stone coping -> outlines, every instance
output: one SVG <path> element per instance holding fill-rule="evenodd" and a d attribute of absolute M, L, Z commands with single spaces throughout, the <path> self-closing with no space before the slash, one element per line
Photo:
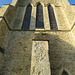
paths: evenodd
<path fill-rule="evenodd" d="M 7 11 L 8 7 L 12 6 L 15 7 L 18 1 L 19 0 L 11 0 L 13 1 L 9 4 L 5 4 L 1 7 L 0 8 L 0 16 L 4 16 L 5 12 Z"/>
<path fill-rule="evenodd" d="M 10 28 L 11 23 L 15 14 L 18 4 L 18 0 L 13 0 L 12 3 L 5 5 L 3 5 L 0 9 L 0 18 L 2 18 L 6 23 L 8 28 Z M 0 21 L 1 23 L 1 19 Z"/>

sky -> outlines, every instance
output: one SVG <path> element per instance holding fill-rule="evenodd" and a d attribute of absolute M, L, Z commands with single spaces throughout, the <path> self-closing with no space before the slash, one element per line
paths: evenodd
<path fill-rule="evenodd" d="M 0 7 L 4 4 L 9 4 L 13 1 L 11 0 L 0 0 Z M 75 4 L 75 0 L 68 0 L 70 4 Z"/>
<path fill-rule="evenodd" d="M 75 4 L 75 0 L 68 0 L 70 4 Z"/>
<path fill-rule="evenodd" d="M 4 4 L 9 4 L 13 1 L 11 0 L 0 0 L 0 7 Z"/>

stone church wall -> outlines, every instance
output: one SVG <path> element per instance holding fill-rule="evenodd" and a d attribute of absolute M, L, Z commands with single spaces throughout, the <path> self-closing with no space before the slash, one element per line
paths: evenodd
<path fill-rule="evenodd" d="M 0 75 L 30 75 L 32 69 L 34 74 L 35 74 L 35 70 L 37 71 L 37 74 L 35 75 L 40 75 L 40 74 L 44 75 L 40 72 L 38 67 L 37 70 L 36 69 L 38 61 L 37 63 L 36 61 L 36 66 L 34 63 L 35 61 L 32 62 L 32 55 L 33 49 L 35 49 L 38 45 L 33 47 L 36 47 L 34 48 L 31 47 L 35 44 L 32 42 L 36 41 L 40 42 L 41 40 L 44 44 L 46 40 L 48 42 L 48 46 L 47 53 L 46 53 L 49 58 L 47 59 L 50 61 L 47 61 L 43 60 L 46 65 L 48 64 L 51 64 L 47 67 L 51 67 L 50 68 L 49 72 L 50 70 L 51 75 L 62 75 L 62 72 L 65 71 L 69 74 L 67 75 L 74 75 L 75 73 L 74 69 L 75 62 L 74 64 L 75 54 L 75 20 L 75 15 L 73 10 L 69 8 L 72 8 L 68 2 L 64 0 L 60 0 L 60 3 L 54 0 L 53 1 L 49 0 L 31 0 L 13 0 L 13 2 L 9 5 L 3 5 L 0 9 Z M 43 14 L 45 28 L 43 29 L 37 29 L 35 28 L 36 16 L 36 7 L 38 3 L 39 2 L 41 3 L 43 7 L 43 11 L 44 15 Z M 32 6 L 31 20 L 30 25 L 30 29 L 28 30 L 21 30 L 21 28 L 25 13 L 26 9 L 26 8 L 28 4 L 31 4 Z M 58 26 L 58 30 L 51 30 L 49 23 L 48 11 L 47 7 L 49 2 L 52 6 L 54 10 L 55 18 L 56 16 L 56 21 Z M 43 55 L 43 51 L 41 51 L 40 56 L 42 52 L 42 56 Z M 37 56 L 39 51 L 37 51 L 36 50 Z M 35 68 L 31 67 L 34 65 Z M 41 47 L 41 42 L 40 45 L 39 47 Z M 45 66 L 45 65 L 43 66 L 44 68 Z M 47 75 L 46 73 L 45 75 Z M 2 51 L 3 50 L 5 51 Z"/>

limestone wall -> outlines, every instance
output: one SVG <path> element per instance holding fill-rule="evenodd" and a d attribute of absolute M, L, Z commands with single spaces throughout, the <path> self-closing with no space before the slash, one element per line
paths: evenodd
<path fill-rule="evenodd" d="M 35 30 L 36 16 L 36 12 L 35 9 L 36 11 L 36 6 L 37 2 L 41 2 L 43 7 L 43 11 L 44 23 L 46 28 L 44 29 L 49 30 L 50 30 L 49 24 L 50 26 L 49 22 L 45 22 L 48 21 L 49 21 L 49 17 L 45 15 L 48 14 L 48 8 L 47 4 L 51 3 L 52 6 L 54 10 L 55 15 L 54 13 L 57 22 L 58 28 L 58 30 L 70 30 L 74 24 L 75 20 L 75 14 L 72 8 L 68 2 L 66 0 L 66 2 L 63 0 L 64 1 L 60 0 L 57 1 L 53 0 L 53 2 L 49 1 L 46 2 L 42 0 L 43 1 L 36 1 L 32 0 L 31 2 L 31 0 L 23 1 L 22 0 L 18 1 L 18 2 L 17 4 L 17 0 L 16 1 L 12 0 L 14 1 L 9 5 L 4 5 L 0 8 L 1 12 L 0 10 L 0 16 L 5 18 L 6 21 L 8 25 L 11 29 L 20 29 L 21 31 L 22 24 L 24 17 L 26 8 L 29 3 L 32 5 L 32 10 L 33 10 L 31 14 L 31 17 L 30 30 Z M 60 4 L 61 2 L 60 7 L 58 3 L 60 2 Z M 18 3 L 19 3 L 19 7 L 17 8 Z M 54 3 L 59 2 L 56 4 Z M 35 13 L 35 15 L 32 14 Z M 31 22 L 34 21 L 33 23 Z M 23 4 L 24 2 L 24 6 Z M 35 12 L 33 12 L 34 10 Z M 16 12 L 16 16 L 15 14 Z M 34 26 L 33 24 L 34 22 Z M 44 13 L 45 12 L 47 13 Z"/>
<path fill-rule="evenodd" d="M 16 1 L 14 0 L 13 0 L 11 4 L 7 5 L 2 5 L 4 6 L 0 7 L 0 60 L 1 62 L 0 67 L 1 67 L 4 60 L 3 59 L 2 61 L 5 50 L 4 47 L 7 40 L 8 40 L 9 32 L 11 30 L 10 26 L 11 28 L 11 24 L 14 17 L 15 12 L 17 7 L 17 0 Z M 1 69 L 0 71 L 1 72 Z M 0 73 L 0 74 L 1 74 L 2 73 Z"/>
<path fill-rule="evenodd" d="M 6 37 L 10 29 L 11 25 L 15 12 L 15 11 L 17 7 L 17 0 L 15 1 L 13 0 L 11 4 L 9 5 L 3 5 L 0 9 L 0 46 L 3 46 L 5 42 L 3 41 L 6 40 Z"/>
<path fill-rule="evenodd" d="M 71 5 L 72 8 L 75 13 L 75 5 Z"/>
<path fill-rule="evenodd" d="M 28 3 L 29 4 L 33 5 L 32 6 L 31 20 L 30 25 L 30 30 L 35 30 L 36 24 L 35 26 L 36 22 L 36 15 L 37 3 L 40 2 L 42 4 L 43 8 L 43 12 L 44 24 L 45 30 L 51 30 L 49 19 L 48 8 L 49 3 L 50 3 L 53 8 L 53 12 L 51 13 L 54 13 L 57 25 L 59 31 L 60 30 L 71 30 L 72 26 L 73 27 L 75 20 L 75 14 L 71 6 L 67 0 L 66 2 L 61 0 L 60 2 L 60 0 L 56 1 L 55 0 L 54 3 L 50 2 L 48 2 L 48 1 L 44 3 L 45 2 L 40 1 L 36 1 L 32 0 L 31 2 L 31 0 L 25 1 L 21 1 L 23 0 L 19 1 L 19 8 L 18 6 L 16 14 L 12 23 L 12 27 L 10 28 L 15 29 L 21 30 L 22 25 L 24 17 Z M 58 2 L 58 3 L 54 4 L 56 3 L 55 2 Z M 60 3 L 60 5 L 58 4 L 59 2 Z M 24 2 L 24 6 L 23 4 Z"/>
<path fill-rule="evenodd" d="M 24 6 L 30 4 L 34 4 L 35 6 L 37 2 L 40 2 L 46 4 L 51 3 L 52 4 L 56 4 L 60 2 L 60 0 L 20 0 L 19 3 L 19 5 Z"/>
<path fill-rule="evenodd" d="M 40 57 L 37 62 L 35 58 L 33 61 L 32 63 L 32 61 L 33 55 L 38 55 L 38 54 L 38 51 L 41 57 L 44 55 L 47 59 L 47 61 L 43 60 L 44 64 L 41 65 L 45 65 L 42 67 L 48 66 L 49 69 L 48 68 L 47 72 L 44 74 L 47 75 L 46 73 L 49 73 L 50 75 L 49 71 L 51 72 L 51 75 L 61 75 L 63 71 L 63 70 L 67 71 L 68 75 L 75 75 L 75 70 L 74 72 L 75 66 L 74 68 L 75 62 L 74 64 L 75 54 L 75 23 L 73 21 L 75 18 L 74 12 L 71 8 L 69 3 L 65 0 L 59 2 L 61 2 L 60 5 L 57 1 L 53 0 L 51 3 L 52 0 L 42 0 L 41 1 L 41 3 L 43 7 L 45 29 L 35 29 L 36 13 L 36 3 L 40 1 L 40 0 L 36 0 L 36 1 L 32 0 L 13 0 L 13 2 L 9 5 L 3 5 L 0 9 L 0 46 L 4 49 L 4 53 L 2 54 L 0 51 L 0 75 L 30 75 L 31 71 L 33 71 L 33 73 L 37 75 L 40 74 L 44 75 L 43 72 L 39 72 L 39 68 L 37 66 L 38 63 L 39 65 Z M 30 29 L 26 31 L 21 30 L 21 28 L 25 13 L 26 9 L 26 7 L 28 3 L 31 3 L 32 7 L 31 19 L 30 28 Z M 49 27 L 49 19 L 47 6 L 48 6 L 49 1 L 50 1 L 51 4 L 54 10 L 55 18 L 56 16 L 56 21 L 58 26 L 58 30 L 51 30 Z M 38 43 L 34 44 L 34 46 L 35 48 L 31 47 L 33 46 L 33 41 L 38 41 L 38 42 L 42 41 L 42 45 L 43 43 L 42 47 L 40 42 L 38 47 Z M 45 47 L 43 47 L 45 42 L 46 40 L 48 44 L 45 44 L 45 45 L 49 46 L 47 48 L 46 54 L 44 53 Z M 36 48 L 37 47 L 36 52 L 37 54 L 33 54 L 35 51 L 34 49 Z M 37 50 L 41 48 L 41 52 Z M 36 74 L 35 72 L 36 69 Z M 16 2 L 18 1 L 18 3 Z"/>
<path fill-rule="evenodd" d="M 8 36 L 8 31 L 9 31 L 5 21 L 3 18 L 0 18 L 0 47 L 3 47 L 5 43 L 6 39 L 7 34 Z"/>
<path fill-rule="evenodd" d="M 75 12 L 73 12 L 73 10 L 71 6 L 67 0 L 62 0 L 62 2 L 61 3 L 65 13 L 65 15 L 67 19 L 69 24 L 69 25 L 70 30 L 73 25 L 75 21 Z"/>
<path fill-rule="evenodd" d="M 2 71 L 3 75 L 13 75 L 11 74 L 18 75 L 30 75 L 31 62 L 31 58 L 33 53 L 32 52 L 32 46 L 33 41 L 41 41 L 45 42 L 43 41 L 48 40 L 49 42 L 49 47 L 48 56 L 49 62 L 47 61 L 43 61 L 46 63 L 44 64 L 49 63 L 50 63 L 51 67 L 50 70 L 51 68 L 51 74 L 54 75 L 61 75 L 59 74 L 63 72 L 61 72 L 63 68 L 64 69 L 70 74 L 73 75 L 75 74 L 74 69 L 74 55 L 75 45 L 75 41 L 70 32 L 52 32 L 54 31 L 50 32 L 46 32 L 46 35 L 42 35 L 41 31 L 40 33 L 36 33 L 33 31 L 29 32 L 31 31 L 17 31 L 13 32 L 13 31 L 8 34 L 10 34 L 6 44 L 4 48 L 5 48 L 5 52 L 4 56 L 2 60 L 3 60 L 3 64 L 2 62 L 0 62 L 1 66 L 0 68 Z M 36 65 L 34 63 L 34 62 L 32 64 Z"/>

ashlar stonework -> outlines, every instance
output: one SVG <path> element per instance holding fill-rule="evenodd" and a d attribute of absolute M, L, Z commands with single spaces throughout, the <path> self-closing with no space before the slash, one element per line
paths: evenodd
<path fill-rule="evenodd" d="M 69 0 L 14 0 L 8 5 L 3 5 L 0 9 L 0 75 L 75 75 L 75 5 L 70 5 L 68 1 Z M 23 24 L 27 10 L 27 7 L 30 6 L 33 8 L 26 14 L 30 14 L 30 17 L 27 17 L 26 15 L 27 20 L 29 18 L 29 24 L 26 20 L 24 24 L 26 25 L 26 22 L 28 25 L 26 26 L 29 26 L 28 29 L 22 29 Z M 45 26 L 41 27 L 36 27 L 37 10 L 39 15 L 38 21 L 40 25 L 39 26 L 42 24 Z M 37 7 L 40 3 L 41 7 L 41 10 L 38 10 Z M 42 18 L 43 20 L 43 21 L 41 20 Z M 42 9 L 42 14 L 41 12 Z"/>

